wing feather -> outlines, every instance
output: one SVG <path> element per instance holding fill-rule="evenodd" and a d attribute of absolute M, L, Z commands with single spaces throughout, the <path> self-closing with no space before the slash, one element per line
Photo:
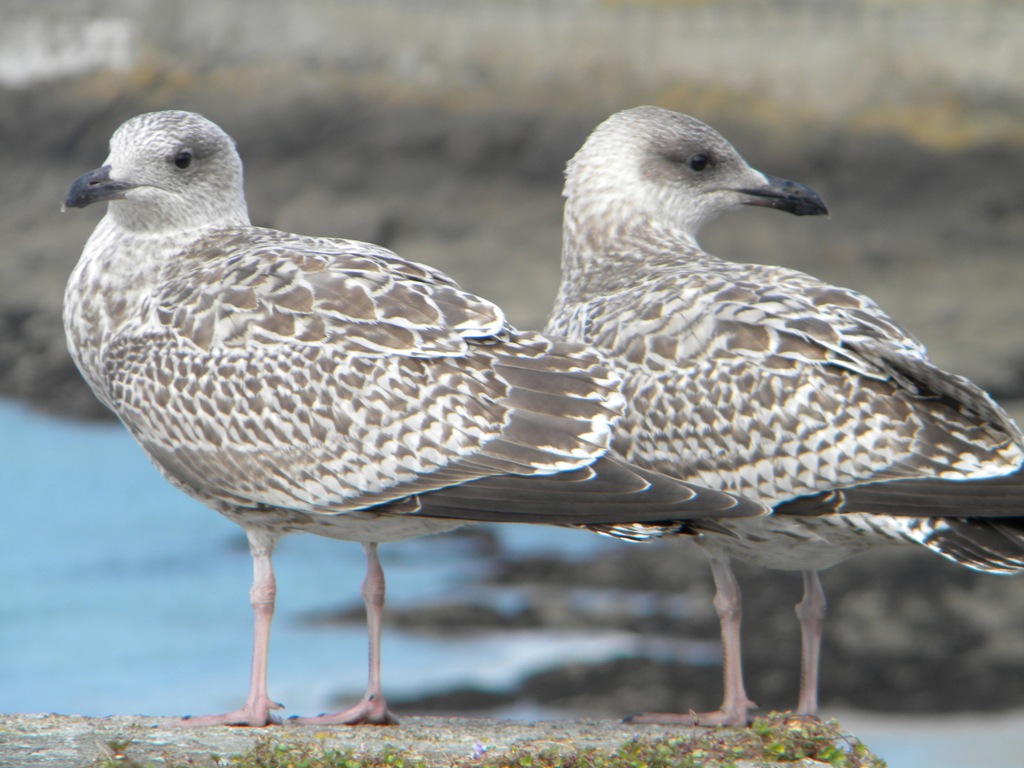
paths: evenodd
<path fill-rule="evenodd" d="M 678 477 L 746 494 L 772 503 L 822 491 L 864 483 L 925 477 L 982 478 L 1013 472 L 1024 460 L 1024 437 L 1010 418 L 982 391 L 967 380 L 936 368 L 928 360 L 923 346 L 866 297 L 788 269 L 731 264 L 705 257 L 694 264 L 652 265 L 650 275 L 619 290 L 587 298 L 572 307 L 561 307 L 548 323 L 548 332 L 592 343 L 615 360 L 624 377 L 623 391 L 630 405 L 613 445 L 629 460 Z"/>

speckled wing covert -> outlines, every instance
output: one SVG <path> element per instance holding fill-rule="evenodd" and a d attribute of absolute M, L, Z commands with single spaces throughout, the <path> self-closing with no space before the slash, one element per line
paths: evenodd
<path fill-rule="evenodd" d="M 964 378 L 938 370 L 926 359 L 922 345 L 887 318 L 871 299 L 788 269 L 725 263 L 696 250 L 685 266 L 667 267 L 634 282 L 643 285 L 588 299 L 553 315 L 548 332 L 588 340 L 609 354 L 638 365 L 625 375 L 624 394 L 633 405 L 612 445 L 629 458 L 667 473 L 678 472 L 678 456 L 697 457 L 690 479 L 770 502 L 866 483 L 927 477 L 949 480 L 1001 475 L 1024 459 L 1021 431 L 987 395 Z M 866 496 L 858 512 L 879 512 Z M 921 510 L 904 509 L 900 514 L 921 514 Z"/>
<path fill-rule="evenodd" d="M 509 327 L 498 307 L 465 292 L 441 273 L 367 244 L 241 227 L 209 234 L 170 263 L 153 300 L 147 332 L 123 336 L 110 347 L 107 359 L 114 408 L 166 476 L 185 491 L 224 509 L 280 508 L 325 516 L 385 504 L 387 511 L 491 521 L 558 522 L 621 520 L 650 517 L 656 501 L 681 517 L 760 514 L 761 507 L 718 492 L 665 483 L 650 496 L 652 473 L 632 469 L 611 457 L 594 461 L 605 451 L 620 395 L 596 354 L 579 344 L 557 342 Z"/>

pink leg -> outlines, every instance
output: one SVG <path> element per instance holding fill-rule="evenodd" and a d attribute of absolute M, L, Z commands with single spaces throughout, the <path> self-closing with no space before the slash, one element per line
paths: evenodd
<path fill-rule="evenodd" d="M 724 698 L 721 708 L 715 712 L 678 714 L 670 713 L 647 713 L 629 718 L 628 722 L 697 725 L 745 725 L 748 721 L 748 710 L 756 705 L 746 695 L 743 680 L 740 633 L 741 615 L 741 600 L 739 587 L 727 558 L 709 555 L 716 590 L 714 604 L 720 620 L 723 649 Z"/>
<path fill-rule="evenodd" d="M 803 571 L 804 589 L 803 600 L 795 606 L 801 629 L 802 648 L 801 665 L 801 682 L 797 714 L 804 715 L 816 715 L 818 710 L 818 675 L 821 641 L 826 609 L 826 599 L 817 571 Z"/>
<path fill-rule="evenodd" d="M 242 708 L 223 715 L 211 715 L 196 717 L 187 717 L 178 723 L 184 726 L 227 725 L 238 726 L 263 726 L 280 723 L 280 719 L 271 714 L 271 710 L 282 709 L 281 705 L 270 700 L 267 694 L 266 678 L 269 638 L 276 594 L 276 584 L 272 566 L 272 553 L 279 535 L 259 530 L 247 530 L 255 577 L 249 594 L 254 613 L 254 635 L 250 686 L 246 701 Z"/>
<path fill-rule="evenodd" d="M 387 725 L 398 724 L 398 718 L 389 711 L 381 689 L 380 656 L 381 623 L 385 597 L 385 579 L 378 556 L 376 543 L 363 544 L 367 564 L 367 568 L 361 591 L 366 608 L 369 640 L 369 674 L 367 688 L 361 700 L 354 706 L 343 712 L 308 718 L 290 718 L 290 722 L 302 724 L 364 724 Z"/>

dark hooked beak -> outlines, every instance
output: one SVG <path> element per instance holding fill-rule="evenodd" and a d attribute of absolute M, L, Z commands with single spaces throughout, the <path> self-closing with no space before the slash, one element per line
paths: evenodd
<path fill-rule="evenodd" d="M 788 212 L 799 216 L 828 214 L 828 209 L 821 197 L 810 187 L 788 180 L 766 175 L 767 182 L 764 186 L 735 190 L 748 197 L 743 200 L 743 204 L 772 208 Z"/>
<path fill-rule="evenodd" d="M 68 191 L 63 202 L 62 210 L 69 208 L 83 208 L 95 202 L 125 199 L 125 192 L 135 187 L 132 183 L 114 180 L 110 178 L 110 166 L 106 165 L 82 175 L 73 182 Z"/>

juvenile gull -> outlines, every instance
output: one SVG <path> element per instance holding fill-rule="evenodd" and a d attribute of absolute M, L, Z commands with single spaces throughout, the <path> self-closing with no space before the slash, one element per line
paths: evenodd
<path fill-rule="evenodd" d="M 451 529 L 470 521 L 564 524 L 663 521 L 694 533 L 722 518 L 762 514 L 764 506 L 631 467 L 608 453 L 610 424 L 623 404 L 616 382 L 593 351 L 577 343 L 558 342 L 510 327 L 498 306 L 463 291 L 448 276 L 376 246 L 348 240 L 307 237 L 250 226 L 242 188 L 242 165 L 232 141 L 220 128 L 197 114 L 173 111 L 138 115 L 116 130 L 105 165 L 76 179 L 67 194 L 66 208 L 110 201 L 68 283 L 64 324 L 72 357 L 99 399 L 117 414 L 161 473 L 174 485 L 244 527 L 255 565 L 251 598 L 255 619 L 251 682 L 245 705 L 234 712 L 189 719 L 190 724 L 265 725 L 276 721 L 266 687 L 266 657 L 276 589 L 270 556 L 280 536 L 296 530 L 363 543 L 368 566 L 363 586 L 370 637 L 369 683 L 361 702 L 345 712 L 306 720 L 321 723 L 394 723 L 379 686 L 379 638 L 385 587 L 376 544 Z"/>
<path fill-rule="evenodd" d="M 734 536 L 706 535 L 700 539 L 711 562 L 722 629 L 725 694 L 721 710 L 696 716 L 700 723 L 743 723 L 750 707 L 741 675 L 739 591 L 728 560 L 733 556 L 770 568 L 803 570 L 805 595 L 797 607 L 802 633 L 801 713 L 816 713 L 818 657 L 825 602 L 817 571 L 883 541 L 919 544 L 968 567 L 998 574 L 1024 569 L 1024 520 L 1022 514 L 1022 432 L 980 388 L 929 363 L 924 347 L 867 297 L 787 268 L 726 262 L 702 251 L 694 238 L 702 225 L 720 212 L 746 205 L 765 206 L 800 215 L 826 214 L 825 204 L 810 188 L 756 172 L 715 130 L 690 117 L 650 106 L 616 113 L 595 130 L 569 164 L 566 172 L 562 281 L 546 332 L 596 346 L 623 377 L 627 411 L 614 429 L 612 448 L 636 464 L 692 482 L 738 493 L 774 507 L 773 516 L 726 524 Z M 650 527 L 622 526 L 597 530 L 635 538 L 658 534 Z M 692 722 L 692 715 L 652 714 L 637 719 L 655 722 Z"/>

